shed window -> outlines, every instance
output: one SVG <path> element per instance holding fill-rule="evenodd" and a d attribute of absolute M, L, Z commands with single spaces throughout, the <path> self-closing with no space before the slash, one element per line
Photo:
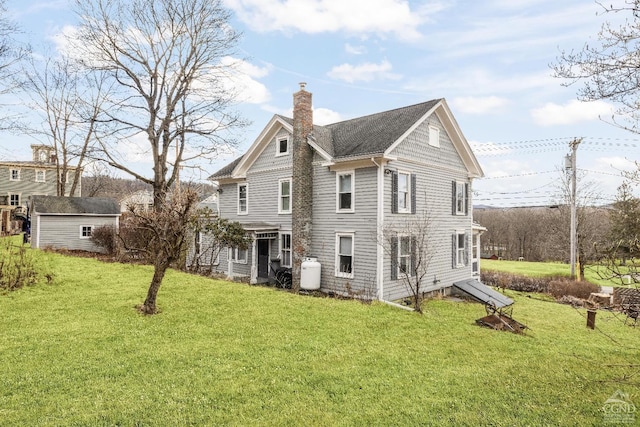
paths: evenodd
<path fill-rule="evenodd" d="M 88 239 L 91 238 L 93 226 L 89 225 L 84 225 L 80 226 L 80 238 L 84 239 Z"/>

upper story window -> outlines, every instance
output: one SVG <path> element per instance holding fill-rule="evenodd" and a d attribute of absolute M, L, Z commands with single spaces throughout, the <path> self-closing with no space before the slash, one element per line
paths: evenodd
<path fill-rule="evenodd" d="M 287 155 L 289 152 L 289 138 L 287 137 L 280 137 L 282 138 L 277 138 L 276 143 L 276 156 L 280 156 Z"/>
<path fill-rule="evenodd" d="M 20 206 L 20 194 L 10 194 L 9 197 L 9 205 L 12 206 Z"/>
<path fill-rule="evenodd" d="M 416 175 L 405 172 L 399 171 L 392 174 L 392 213 L 407 213 L 416 214 Z"/>
<path fill-rule="evenodd" d="M 38 182 L 45 182 L 46 180 L 46 171 L 44 170 L 36 170 L 35 173 L 35 181 Z"/>
<path fill-rule="evenodd" d="M 349 172 L 344 172 L 336 174 L 337 180 L 337 211 L 342 212 L 354 212 L 354 181 L 355 173 L 351 171 Z"/>
<path fill-rule="evenodd" d="M 10 169 L 10 180 L 13 181 L 19 181 L 20 179 L 20 169 Z"/>
<path fill-rule="evenodd" d="M 285 179 L 279 179 L 279 195 L 278 214 L 291 214 L 291 178 L 287 178 Z"/>
<path fill-rule="evenodd" d="M 335 277 L 354 278 L 354 233 L 336 233 L 336 258 L 335 262 L 336 270 Z"/>
<path fill-rule="evenodd" d="M 239 215 L 243 215 L 248 213 L 248 186 L 245 182 L 245 184 L 238 184 L 237 189 L 238 189 L 237 210 Z"/>
<path fill-rule="evenodd" d="M 435 147 L 440 147 L 440 131 L 438 127 L 434 126 L 429 126 L 429 145 Z"/>
<path fill-rule="evenodd" d="M 462 182 L 453 181 L 452 185 L 453 211 L 452 213 L 455 215 L 464 215 L 468 214 L 468 207 L 469 203 L 468 198 L 468 183 Z"/>
<path fill-rule="evenodd" d="M 408 212 L 410 209 L 410 193 L 409 189 L 410 175 L 406 173 L 398 173 L 398 212 Z"/>

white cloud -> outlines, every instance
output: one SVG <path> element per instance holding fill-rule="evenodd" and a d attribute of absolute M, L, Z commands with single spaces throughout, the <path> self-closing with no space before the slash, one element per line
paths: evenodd
<path fill-rule="evenodd" d="M 316 125 L 325 125 L 338 122 L 343 120 L 342 116 L 338 112 L 325 108 L 317 108 L 313 107 L 313 123 Z M 286 110 L 266 110 L 276 114 L 280 114 L 286 117 L 293 117 L 293 110 L 294 109 L 290 108 Z"/>
<path fill-rule="evenodd" d="M 481 97 L 476 97 L 468 96 L 466 97 L 457 97 L 453 99 L 451 103 L 454 108 L 462 113 L 475 114 L 484 114 L 492 112 L 505 106 L 508 104 L 508 99 L 495 96 Z"/>
<path fill-rule="evenodd" d="M 346 42 L 345 47 L 345 51 L 349 54 L 356 55 L 360 55 L 364 54 L 368 51 L 367 50 L 365 46 L 354 46 Z"/>
<path fill-rule="evenodd" d="M 332 110 L 324 108 L 315 108 L 313 111 L 314 124 L 320 125 L 324 125 L 338 122 L 342 120 L 341 114 Z"/>
<path fill-rule="evenodd" d="M 576 100 L 572 100 L 563 105 L 550 102 L 541 107 L 531 110 L 530 113 L 535 123 L 542 126 L 568 125 L 586 121 L 595 120 L 604 115 L 610 115 L 614 112 L 611 105 L 603 101 L 583 102 Z"/>
<path fill-rule="evenodd" d="M 595 169 L 605 171 L 611 173 L 611 168 L 615 171 L 619 171 L 622 177 L 622 172 L 625 171 L 629 172 L 637 169 L 636 162 L 625 157 L 617 156 L 612 157 L 601 157 L 597 159 L 595 165 Z"/>
<path fill-rule="evenodd" d="M 227 79 L 224 83 L 224 87 L 237 94 L 237 101 L 252 104 L 262 104 L 268 102 L 271 98 L 271 94 L 265 85 L 255 79 L 265 77 L 271 70 L 271 66 L 259 67 L 243 60 L 228 56 L 221 59 L 221 64 L 226 67 L 229 67 L 230 71 Z"/>
<path fill-rule="evenodd" d="M 345 81 L 349 83 L 353 83 L 357 81 L 370 82 L 376 80 L 385 80 L 383 79 L 398 80 L 403 76 L 391 72 L 392 68 L 391 63 L 385 60 L 378 64 L 372 63 L 363 63 L 358 65 L 344 64 L 334 67 L 326 74 L 331 78 Z"/>
<path fill-rule="evenodd" d="M 465 96 L 472 94 L 477 97 L 482 96 L 493 96 L 497 94 L 516 93 L 532 89 L 536 90 L 559 87 L 559 82 L 550 75 L 548 70 L 526 73 L 500 74 L 488 68 L 482 67 L 468 67 L 464 66 L 454 70 L 412 79 L 407 84 L 403 85 L 403 89 L 412 92 L 419 92 L 432 94 L 435 88 L 442 94 Z"/>
<path fill-rule="evenodd" d="M 360 35 L 369 34 L 392 35 L 401 40 L 412 41 L 422 38 L 418 27 L 429 19 L 429 14 L 438 13 L 443 7 L 411 8 L 410 2 L 403 0 L 262 0 L 225 0 L 226 5 L 235 11 L 236 15 L 252 29 L 259 32 L 282 31 L 286 32 L 290 31 L 314 34 L 329 32 L 343 32 Z"/>

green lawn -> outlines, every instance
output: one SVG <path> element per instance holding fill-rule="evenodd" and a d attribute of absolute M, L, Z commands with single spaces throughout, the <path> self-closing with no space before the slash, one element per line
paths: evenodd
<path fill-rule="evenodd" d="M 0 425 L 76 426 L 263 425 L 325 426 L 342 425 L 432 425 L 437 426 L 602 425 L 604 403 L 617 389 L 629 394 L 631 401 L 640 406 L 638 378 L 623 382 L 614 381 L 630 370 L 621 365 L 638 362 L 640 328 L 630 328 L 609 313 L 598 313 L 596 331 L 585 328 L 585 311 L 509 293 L 517 301 L 513 316 L 533 329 L 525 336 L 479 328 L 473 321 L 485 314 L 480 304 L 430 300 L 423 316 L 378 303 L 367 305 L 352 301 L 301 296 L 266 288 L 212 280 L 170 270 L 158 297 L 163 313 L 148 318 L 137 313 L 133 306 L 143 300 L 152 269 L 146 267 L 116 264 L 43 253 L 37 255 L 55 274 L 53 285 L 42 284 L 0 296 Z"/>
<path fill-rule="evenodd" d="M 557 262 L 539 262 L 517 261 L 497 260 L 483 259 L 481 262 L 481 269 L 506 272 L 531 277 L 538 277 L 561 276 L 570 277 L 571 269 L 570 265 Z M 588 266 L 585 270 L 585 279 L 590 282 L 602 286 L 619 286 L 624 285 L 618 280 L 610 280 L 601 277 L 598 273 L 598 268 L 594 266 Z"/>

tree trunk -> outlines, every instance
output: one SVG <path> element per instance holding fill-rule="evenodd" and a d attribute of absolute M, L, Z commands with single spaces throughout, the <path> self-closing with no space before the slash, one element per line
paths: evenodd
<path fill-rule="evenodd" d="M 144 304 L 140 307 L 140 311 L 145 314 L 156 314 L 157 312 L 156 301 L 157 295 L 163 280 L 165 273 L 168 268 L 170 263 L 166 256 L 160 254 L 159 257 L 154 264 L 154 273 Z"/>

